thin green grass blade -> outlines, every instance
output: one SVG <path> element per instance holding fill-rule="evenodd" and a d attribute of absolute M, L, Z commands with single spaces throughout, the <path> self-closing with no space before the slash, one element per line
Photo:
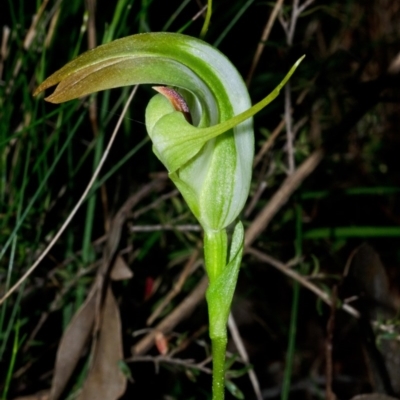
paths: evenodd
<path fill-rule="evenodd" d="M 191 1 L 192 0 L 184 0 L 179 6 L 176 10 L 170 17 L 163 27 L 162 27 L 161 31 L 167 31 L 169 28 L 179 15 L 184 9 Z"/>
<path fill-rule="evenodd" d="M 359 238 L 363 238 L 396 237 L 400 237 L 400 227 L 396 226 L 348 226 L 344 227 L 324 227 L 307 230 L 304 234 L 304 239 L 330 239 Z"/>
<path fill-rule="evenodd" d="M 227 35 L 232 28 L 234 27 L 237 22 L 245 12 L 251 5 L 255 0 L 248 0 L 239 10 L 232 20 L 230 22 L 222 32 L 217 39 L 213 44 L 214 46 L 218 48 L 221 43 Z"/>
<path fill-rule="evenodd" d="M 205 20 L 201 31 L 200 33 L 200 37 L 203 38 L 204 38 L 208 31 L 212 14 L 212 0 L 208 0 L 207 3 L 207 8 Z"/>

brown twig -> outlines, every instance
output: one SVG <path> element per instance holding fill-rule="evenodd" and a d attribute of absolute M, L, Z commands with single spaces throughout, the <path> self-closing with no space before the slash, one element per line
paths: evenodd
<path fill-rule="evenodd" d="M 201 8 L 192 18 L 192 22 L 193 21 L 197 20 L 200 16 L 205 16 L 205 13 L 208 7 L 207 3 L 206 5 Z"/>
<path fill-rule="evenodd" d="M 96 12 L 97 0 L 85 0 L 85 6 L 87 10 L 88 14 L 88 23 L 87 27 L 88 31 L 88 48 L 91 49 L 95 48 L 97 44 L 96 35 L 96 31 L 95 16 Z"/>
<path fill-rule="evenodd" d="M 330 316 L 327 325 L 326 351 L 326 400 L 335 400 L 336 397 L 332 389 L 333 375 L 333 365 L 332 358 L 333 342 L 335 322 L 336 307 L 337 293 L 337 286 L 335 285 L 332 291 L 332 302 Z"/>
<path fill-rule="evenodd" d="M 8 39 L 9 41 L 11 31 L 9 27 L 5 26 L 3 26 L 2 31 L 2 36 L 0 50 L 0 83 L 3 75 L 4 63 L 7 58 L 9 52 L 8 43 Z"/>
<path fill-rule="evenodd" d="M 288 175 L 294 174 L 295 168 L 293 123 L 292 114 L 292 109 L 291 86 L 290 82 L 288 82 L 285 87 L 285 108 L 284 117 L 285 121 L 287 138 L 286 145 L 288 164 Z M 279 19 L 286 35 L 286 41 L 289 48 L 292 47 L 297 21 L 302 12 L 314 2 L 314 0 L 307 0 L 301 5 L 299 5 L 299 0 L 293 0 L 292 10 L 290 19 L 287 21 L 284 20 L 282 13 L 280 13 Z"/>
<path fill-rule="evenodd" d="M 281 121 L 273 131 L 271 135 L 269 137 L 264 143 L 254 159 L 253 167 L 255 168 L 267 152 L 268 152 L 275 142 L 276 139 L 282 131 L 285 125 L 285 121 L 281 119 Z"/>
<path fill-rule="evenodd" d="M 230 313 L 228 321 L 228 325 L 231 336 L 234 342 L 239 354 L 244 362 L 249 363 L 249 358 L 246 349 L 244 345 L 232 313 Z M 248 374 L 256 396 L 256 400 L 262 400 L 263 398 L 260 387 L 259 382 L 255 373 L 253 369 L 249 369 Z"/>
<path fill-rule="evenodd" d="M 59 17 L 61 13 L 61 8 L 58 4 L 58 7 L 56 7 L 54 12 L 50 20 L 49 26 L 44 43 L 44 45 L 47 49 L 49 47 L 56 32 L 56 29 Z M 61 3 L 62 0 L 60 0 Z"/>
<path fill-rule="evenodd" d="M 254 72 L 258 64 L 263 51 L 265 47 L 265 44 L 269 36 L 272 29 L 274 23 L 278 15 L 283 3 L 283 0 L 277 0 L 271 13 L 266 24 L 252 61 L 252 63 L 248 75 L 246 79 L 246 85 L 249 86 L 251 82 Z"/>
<path fill-rule="evenodd" d="M 292 108 L 291 91 L 291 86 L 289 81 L 285 86 L 284 118 L 285 122 L 286 130 L 286 135 L 287 139 L 286 142 L 286 146 L 288 165 L 288 175 L 292 175 L 295 170 L 294 147 L 293 119 L 291 113 Z"/>
<path fill-rule="evenodd" d="M 46 8 L 48 3 L 49 3 L 49 0 L 44 0 L 40 6 L 38 12 L 34 15 L 31 26 L 30 27 L 25 37 L 23 44 L 24 49 L 27 50 L 29 49 L 37 33 L 37 27 L 38 23 Z M 15 75 L 15 70 L 14 72 L 14 77 Z"/>
<path fill-rule="evenodd" d="M 267 180 L 268 176 L 272 175 L 276 166 L 274 162 L 269 163 L 268 173 L 267 170 L 267 165 L 268 161 L 265 157 L 262 166 L 258 174 L 259 176 L 257 180 L 256 189 L 248 202 L 244 214 L 245 218 L 248 218 L 256 206 L 264 191 L 267 187 Z M 276 139 L 282 130 L 285 125 L 285 123 L 283 119 L 274 130 L 268 139 L 263 145 L 255 158 L 253 165 L 253 169 L 255 169 L 256 165 L 260 162 L 263 157 L 273 145 Z"/>

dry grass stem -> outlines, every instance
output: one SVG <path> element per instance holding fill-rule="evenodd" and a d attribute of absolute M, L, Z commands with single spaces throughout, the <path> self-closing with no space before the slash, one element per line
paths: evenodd
<path fill-rule="evenodd" d="M 264 143 L 254 159 L 253 167 L 255 168 L 259 163 L 267 152 L 271 149 L 274 144 L 276 139 L 282 131 L 285 125 L 285 120 L 283 119 L 277 126 L 273 131 L 272 133 Z"/>
<path fill-rule="evenodd" d="M 234 342 L 239 354 L 244 362 L 248 364 L 250 361 L 245 347 L 239 331 L 232 313 L 230 313 L 228 321 L 228 325 L 231 336 Z M 257 400 L 262 400 L 263 398 L 261 391 L 259 382 L 253 368 L 248 371 L 249 377 Z"/>
<path fill-rule="evenodd" d="M 266 41 L 267 41 L 273 26 L 275 22 L 283 3 L 283 0 L 277 0 L 271 13 L 266 24 L 252 61 L 252 63 L 248 75 L 246 79 L 246 85 L 249 86 L 264 49 Z"/>

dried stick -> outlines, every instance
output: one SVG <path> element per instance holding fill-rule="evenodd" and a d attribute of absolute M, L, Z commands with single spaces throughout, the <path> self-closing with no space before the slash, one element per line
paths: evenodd
<path fill-rule="evenodd" d="M 232 313 L 230 313 L 228 321 L 228 325 L 232 338 L 239 353 L 239 354 L 244 362 L 249 363 L 249 358 L 246 350 L 242 340 Z M 258 380 L 256 375 L 253 369 L 249 369 L 248 374 L 256 396 L 256 400 L 263 400 L 263 398 Z"/>
<path fill-rule="evenodd" d="M 8 41 L 9 40 L 11 31 L 9 27 L 5 26 L 3 26 L 2 31 L 2 36 L 0 48 L 0 81 L 2 80 L 4 65 L 4 63 L 7 58 L 9 52 Z"/>
<path fill-rule="evenodd" d="M 269 36 L 272 29 L 274 23 L 283 4 L 283 0 L 277 0 L 266 24 L 259 43 L 255 52 L 250 69 L 248 75 L 246 79 L 246 85 L 249 86 L 253 76 L 255 70 L 258 64 L 263 51 L 265 47 L 265 44 Z"/>
<path fill-rule="evenodd" d="M 282 131 L 285 125 L 285 121 L 281 119 L 281 121 L 278 125 L 273 131 L 269 138 L 264 143 L 254 159 L 253 167 L 255 168 L 261 160 L 263 157 L 269 150 L 273 145 L 276 139 Z"/>
<path fill-rule="evenodd" d="M 287 136 L 286 145 L 288 165 L 288 175 L 292 175 L 295 171 L 294 148 L 293 142 L 294 142 L 293 126 L 293 122 L 291 113 L 292 109 L 291 88 L 290 82 L 288 82 L 285 87 L 285 88 L 284 117 L 286 128 L 286 138 Z"/>
<path fill-rule="evenodd" d="M 333 375 L 333 364 L 332 359 L 333 341 L 335 322 L 336 307 L 337 291 L 337 286 L 335 285 L 332 291 L 332 302 L 330 316 L 327 325 L 326 351 L 326 400 L 335 400 L 336 397 L 332 389 Z"/>
<path fill-rule="evenodd" d="M 291 86 L 289 81 L 285 87 L 285 113 L 284 111 L 286 129 L 287 141 L 286 145 L 287 149 L 288 167 L 288 175 L 294 174 L 295 169 L 294 146 L 294 138 L 292 113 L 292 109 Z M 287 44 L 289 48 L 292 47 L 297 21 L 302 12 L 315 1 L 313 0 L 307 0 L 299 7 L 299 0 L 293 0 L 292 12 L 291 14 L 290 21 L 284 21 L 282 14 L 280 17 L 280 21 L 285 31 Z"/>

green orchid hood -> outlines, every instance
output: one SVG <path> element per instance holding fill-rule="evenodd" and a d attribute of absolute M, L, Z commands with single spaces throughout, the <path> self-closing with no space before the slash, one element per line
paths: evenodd
<path fill-rule="evenodd" d="M 225 228 L 235 220 L 241 211 L 249 193 L 254 152 L 254 141 L 252 116 L 276 97 L 299 63 L 292 68 L 278 87 L 262 101 L 252 108 L 247 89 L 240 75 L 228 59 L 219 51 L 201 40 L 181 34 L 169 33 L 146 33 L 123 38 L 98 47 L 83 54 L 46 79 L 37 89 L 35 95 L 57 83 L 56 91 L 46 99 L 55 104 L 103 90 L 123 86 L 148 83 L 166 85 L 181 96 L 189 111 L 191 123 L 182 111 L 177 109 L 165 93 L 156 95 L 149 103 L 146 112 L 146 126 L 153 143 L 154 152 L 163 163 L 194 214 L 206 231 L 218 231 Z"/>

